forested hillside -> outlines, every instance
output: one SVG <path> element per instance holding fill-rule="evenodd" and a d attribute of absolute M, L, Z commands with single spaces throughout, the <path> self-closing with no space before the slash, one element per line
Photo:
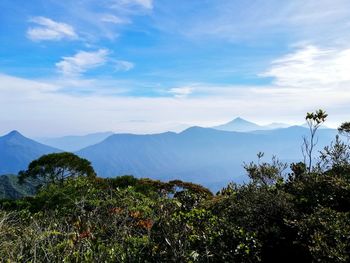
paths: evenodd
<path fill-rule="evenodd" d="M 34 195 L 36 192 L 36 185 L 33 181 L 28 181 L 22 184 L 19 183 L 17 175 L 1 175 L 0 178 L 0 199 L 15 199 L 22 198 L 22 197 Z"/>

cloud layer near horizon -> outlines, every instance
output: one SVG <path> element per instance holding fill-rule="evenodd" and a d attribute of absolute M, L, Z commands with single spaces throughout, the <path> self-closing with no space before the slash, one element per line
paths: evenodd
<path fill-rule="evenodd" d="M 0 3 L 1 10 L 8 10 L 0 19 L 1 40 L 0 55 L 4 58 L 0 62 L 0 132 L 4 133 L 12 129 L 19 129 L 32 135 L 60 135 L 108 130 L 141 133 L 180 129 L 190 125 L 212 126 L 239 116 L 261 123 L 278 122 L 301 123 L 306 112 L 322 107 L 330 113 L 330 126 L 346 120 L 350 107 L 350 30 L 350 2 L 345 0 L 316 0 L 284 2 L 275 0 L 243 1 L 183 1 L 179 3 L 173 1 L 133 0 L 83 1 L 33 0 L 35 4 Z M 15 17 L 18 12 L 23 15 Z"/>
<path fill-rule="evenodd" d="M 187 87 L 177 87 L 169 90 L 175 97 L 166 94 L 155 97 L 137 97 L 129 95 L 127 89 L 124 94 L 112 96 L 99 93 L 93 93 L 86 96 L 78 96 L 67 94 L 60 91 L 65 87 L 55 84 L 55 81 L 36 81 L 13 77 L 6 75 L 0 75 L 0 80 L 3 84 L 0 89 L 2 95 L 0 99 L 2 116 L 8 112 L 12 112 L 11 116 L 0 122 L 5 123 L 0 132 L 6 132 L 9 128 L 11 121 L 13 129 L 19 127 L 28 133 L 35 134 L 39 127 L 45 127 L 41 135 L 92 132 L 98 130 L 110 130 L 122 132 L 160 132 L 166 130 L 180 130 L 184 124 L 210 126 L 226 121 L 237 116 L 242 116 L 258 122 L 267 122 L 272 121 L 301 123 L 305 112 L 320 108 L 326 109 L 330 114 L 330 123 L 334 124 L 346 120 L 350 107 L 350 77 L 345 73 L 349 69 L 350 63 L 348 58 L 350 50 L 342 50 L 337 52 L 333 50 L 322 50 L 313 46 L 308 46 L 272 62 L 271 67 L 262 74 L 274 78 L 274 84 L 264 86 L 244 85 L 216 86 L 212 84 L 197 84 Z M 120 88 L 116 82 L 114 89 Z M 139 123 L 129 120 L 140 120 Z M 86 82 L 80 85 L 87 86 Z"/>

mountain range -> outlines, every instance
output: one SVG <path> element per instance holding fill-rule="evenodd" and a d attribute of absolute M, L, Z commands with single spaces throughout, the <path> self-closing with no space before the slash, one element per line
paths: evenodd
<path fill-rule="evenodd" d="M 231 131 L 246 132 L 258 130 L 268 130 L 282 128 L 286 128 L 290 126 L 290 125 L 282 123 L 272 123 L 268 125 L 259 125 L 254 123 L 238 117 L 227 123 L 212 127 L 213 128 L 218 130 Z"/>
<path fill-rule="evenodd" d="M 218 189 L 228 182 L 233 181 L 240 183 L 246 180 L 243 164 L 245 162 L 255 161 L 257 152 L 264 152 L 266 162 L 274 155 L 278 156 L 282 161 L 291 162 L 303 160 L 300 148 L 302 143 L 302 137 L 308 135 L 308 129 L 300 126 L 292 126 L 287 128 L 269 129 L 257 129 L 248 132 L 226 131 L 212 128 L 192 127 L 179 133 L 169 132 L 157 134 L 140 135 L 130 134 L 101 134 L 97 136 L 64 137 L 59 143 L 75 138 L 78 142 L 72 146 L 66 145 L 65 150 L 69 147 L 78 148 L 79 140 L 87 142 L 86 138 L 95 138 L 90 145 L 74 152 L 80 156 L 86 158 L 92 162 L 94 168 L 99 176 L 108 177 L 129 174 L 139 177 L 148 177 L 163 180 L 178 179 L 200 183 L 214 190 Z M 15 174 L 20 170 L 25 169 L 30 162 L 43 154 L 62 151 L 60 149 L 44 145 L 25 137 L 18 132 L 14 131 L 0 138 L 0 174 Z M 318 131 L 318 144 L 315 152 L 331 142 L 337 133 L 335 129 L 323 129 Z M 233 123 L 237 129 L 243 129 L 256 127 L 253 122 L 248 124 L 242 119 L 237 119 Z M 102 136 L 107 136 L 104 140 Z M 246 128 L 243 124 L 247 124 Z"/>
<path fill-rule="evenodd" d="M 112 132 L 101 132 L 99 133 L 94 133 L 80 136 L 74 135 L 76 136 L 67 136 L 55 138 L 56 137 L 38 138 L 37 141 L 40 141 L 39 142 L 50 146 L 56 148 L 66 151 L 73 152 L 89 146 L 100 142 L 107 138 L 108 137 L 114 133 Z"/>
<path fill-rule="evenodd" d="M 308 129 L 297 126 L 272 130 L 249 132 L 251 133 L 221 131 L 209 128 L 193 127 L 179 133 L 170 132 L 152 135 L 117 134 L 109 137 L 101 143 L 88 147 L 77 152 L 77 154 L 91 161 L 98 174 L 106 176 L 113 176 L 123 174 L 131 174 L 141 177 L 149 177 L 157 179 L 168 180 L 178 178 L 185 181 L 190 181 L 203 184 L 213 189 L 229 181 L 242 182 L 246 179 L 242 164 L 256 159 L 256 154 L 261 151 L 265 153 L 266 161 L 274 155 L 288 162 L 300 161 L 302 157 L 301 151 L 302 137 L 308 135 Z M 317 150 L 330 143 L 336 134 L 336 130 L 324 129 L 318 132 L 319 141 Z"/>

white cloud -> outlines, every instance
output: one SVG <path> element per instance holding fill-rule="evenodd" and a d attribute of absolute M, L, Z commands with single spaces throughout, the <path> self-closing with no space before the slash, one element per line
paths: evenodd
<path fill-rule="evenodd" d="M 271 43 L 274 37 L 281 39 L 281 35 L 288 41 L 312 40 L 317 42 L 325 41 L 334 43 L 338 41 L 345 41 L 350 39 L 349 29 L 350 15 L 350 1 L 346 0 L 295 0 L 291 1 L 271 0 L 256 0 L 254 1 L 206 1 L 206 5 L 199 1 L 186 1 L 187 8 L 175 1 L 171 4 L 167 1 L 160 1 L 157 3 L 160 7 L 161 13 L 154 18 L 157 27 L 167 32 L 180 33 L 192 39 L 212 38 L 218 40 L 224 40 L 236 42 L 242 41 L 253 42 L 254 46 L 261 44 Z"/>
<path fill-rule="evenodd" d="M 101 50 L 90 52 L 84 51 L 80 51 L 71 57 L 63 57 L 62 61 L 56 63 L 56 67 L 63 75 L 70 76 L 78 76 L 83 73 L 90 69 L 92 69 L 103 65 L 107 62 L 109 51 L 106 49 L 99 49 Z"/>
<path fill-rule="evenodd" d="M 153 0 L 134 0 L 135 3 L 137 3 L 142 6 L 149 9 L 153 8 Z"/>
<path fill-rule="evenodd" d="M 335 86 L 345 82 L 345 83 L 350 84 L 350 48 L 340 49 L 322 49 L 311 45 L 300 49 L 293 53 L 285 56 L 273 62 L 271 68 L 261 75 L 268 77 L 273 77 L 277 86 L 286 86 L 304 88 L 312 87 L 325 88 L 335 88 Z"/>
<path fill-rule="evenodd" d="M 119 82 L 108 83 L 108 80 L 90 80 L 82 79 L 78 81 L 35 81 L 0 74 L 0 132 L 4 133 L 12 129 L 18 129 L 30 135 L 43 136 L 111 130 L 118 132 L 152 133 L 168 130 L 182 123 L 193 125 L 212 126 L 237 116 L 241 116 L 261 123 L 276 122 L 301 123 L 306 112 L 321 108 L 325 109 L 329 114 L 328 126 L 335 126 L 341 122 L 348 120 L 350 108 L 350 76 L 345 73 L 350 72 L 350 49 L 324 49 L 314 46 L 307 46 L 275 60 L 264 75 L 275 78 L 274 84 L 263 86 L 208 85 L 199 83 L 172 88 L 167 91 L 167 96 L 172 93 L 173 97 L 137 97 L 127 96 L 129 88 L 133 89 L 133 84 Z M 76 56 L 63 60 L 62 71 L 77 74 L 105 63 L 106 59 L 87 58 L 79 52 Z M 87 93 L 62 93 L 73 90 L 77 90 L 88 87 Z M 105 50 L 94 52 L 103 57 L 109 53 Z M 148 120 L 136 123 L 129 120 Z"/>
<path fill-rule="evenodd" d="M 165 131 L 181 123 L 192 125 L 212 126 L 237 116 L 243 116 L 253 121 L 268 122 L 276 121 L 281 122 L 302 123 L 305 112 L 321 108 L 328 110 L 330 122 L 326 125 L 347 120 L 350 109 L 350 92 L 346 92 L 347 86 L 343 85 L 328 89 L 307 88 L 303 89 L 291 87 L 287 88 L 271 86 L 262 87 L 252 86 L 241 87 L 231 86 L 209 86 L 197 84 L 196 89 L 210 90 L 214 93 L 207 96 L 187 97 L 155 97 L 151 98 L 139 97 L 130 97 L 118 95 L 113 96 L 93 93 L 88 96 L 80 96 L 58 92 L 64 88 L 64 84 L 53 80 L 49 82 L 28 80 L 4 75 L 0 75 L 0 132 L 5 133 L 12 129 L 17 129 L 28 135 L 37 136 L 60 135 L 109 130 L 120 132 L 129 132 L 144 133 Z M 147 120 L 147 122 L 134 123 L 129 120 Z"/>
<path fill-rule="evenodd" d="M 78 37 L 73 27 L 65 23 L 57 22 L 49 18 L 43 17 L 33 17 L 30 21 L 38 26 L 29 28 L 27 31 L 28 38 L 34 41 L 51 40 L 60 40 L 64 38 L 71 39 L 75 39 Z"/>
<path fill-rule="evenodd" d="M 179 98 L 183 98 L 189 96 L 193 91 L 194 90 L 193 87 L 187 86 L 183 87 L 181 87 L 171 88 L 169 91 L 170 94 L 174 95 L 174 97 Z"/>
<path fill-rule="evenodd" d="M 126 24 L 130 23 L 130 20 L 129 19 L 123 18 L 110 14 L 106 14 L 101 17 L 101 21 L 103 22 L 115 24 Z"/>
<path fill-rule="evenodd" d="M 134 68 L 134 63 L 128 61 L 120 60 L 116 60 L 115 63 L 115 69 L 118 71 L 128 71 Z"/>
<path fill-rule="evenodd" d="M 153 7 L 153 0 L 118 0 L 117 3 L 119 3 L 127 5 L 137 5 L 142 7 L 146 9 L 152 9 Z"/>
<path fill-rule="evenodd" d="M 37 24 L 27 30 L 27 34 L 28 38 L 38 41 L 43 40 L 75 39 L 79 37 L 79 39 L 90 44 L 106 38 L 113 40 L 117 39 L 120 33 L 120 29 L 132 23 L 135 17 L 150 14 L 153 8 L 153 0 L 103 0 L 67 1 L 61 1 L 55 0 L 50 3 L 49 7 L 54 9 L 54 13 L 63 14 L 64 17 L 69 17 L 69 24 L 71 25 L 56 22 L 51 19 L 43 17 L 36 17 L 30 21 Z M 76 32 L 79 32 L 78 37 Z"/>

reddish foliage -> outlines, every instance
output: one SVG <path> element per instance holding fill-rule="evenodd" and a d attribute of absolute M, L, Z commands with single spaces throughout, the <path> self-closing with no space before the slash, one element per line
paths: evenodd
<path fill-rule="evenodd" d="M 110 208 L 108 212 L 111 214 L 120 214 L 125 210 L 123 208 L 117 207 L 113 207 L 115 208 Z"/>
<path fill-rule="evenodd" d="M 150 230 L 152 227 L 154 223 L 153 220 L 149 219 L 144 219 L 146 220 L 140 220 L 137 224 L 137 226 L 144 228 L 148 230 Z"/>
<path fill-rule="evenodd" d="M 78 239 L 89 238 L 93 237 L 92 236 L 91 232 L 88 230 L 86 231 L 85 231 L 79 234 Z"/>

